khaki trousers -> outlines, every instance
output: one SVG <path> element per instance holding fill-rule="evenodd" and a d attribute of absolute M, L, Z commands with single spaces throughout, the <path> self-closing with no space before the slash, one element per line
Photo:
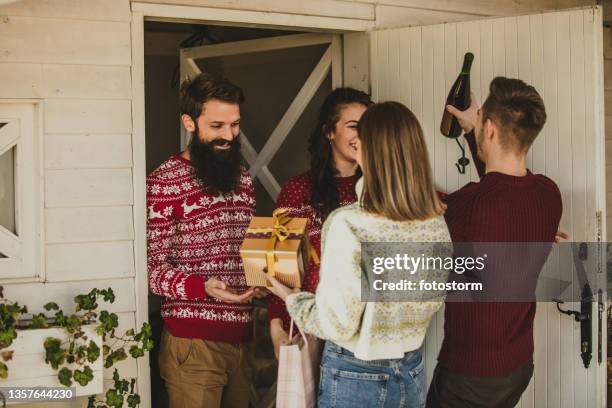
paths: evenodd
<path fill-rule="evenodd" d="M 163 331 L 159 359 L 160 373 L 165 382 L 169 396 L 170 408 L 247 408 L 249 404 L 250 388 L 249 345 L 220 342 L 198 339 L 180 338 L 171 335 L 167 330 Z"/>

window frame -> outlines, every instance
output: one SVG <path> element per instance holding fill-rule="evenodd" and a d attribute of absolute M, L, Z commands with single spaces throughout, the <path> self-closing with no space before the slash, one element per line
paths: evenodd
<path fill-rule="evenodd" d="M 0 226 L 0 250 L 7 258 L 0 258 L 0 283 L 31 282 L 40 282 L 45 280 L 44 263 L 44 230 L 43 226 L 44 208 L 42 140 L 43 105 L 41 100 L 31 99 L 0 99 L 0 122 L 10 123 L 0 129 L 0 133 L 11 126 L 17 126 L 19 134 L 13 139 L 9 138 L 7 143 L 0 145 L 0 150 L 5 152 L 15 147 L 14 175 L 15 203 L 15 227 L 17 235 Z"/>

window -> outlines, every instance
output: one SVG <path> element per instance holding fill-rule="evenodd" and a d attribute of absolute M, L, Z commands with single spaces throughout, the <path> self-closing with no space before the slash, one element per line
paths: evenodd
<path fill-rule="evenodd" d="M 0 279 L 30 278 L 42 276 L 41 248 L 42 244 L 40 227 L 42 207 L 40 188 L 39 119 L 39 103 L 17 103 L 0 101 Z"/>

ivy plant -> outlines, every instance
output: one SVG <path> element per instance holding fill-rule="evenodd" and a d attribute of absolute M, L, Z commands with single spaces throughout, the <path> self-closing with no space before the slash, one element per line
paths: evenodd
<path fill-rule="evenodd" d="M 16 302 L 9 301 L 3 297 L 3 287 L 0 285 L 0 350 L 9 347 L 17 336 L 17 331 L 16 331 L 19 320 L 22 315 L 27 313 L 27 306 L 21 306 Z M 0 355 L 3 361 L 0 361 L 0 378 L 5 379 L 8 377 L 8 368 L 5 362 L 12 359 L 13 351 L 1 351 Z"/>
<path fill-rule="evenodd" d="M 93 288 L 89 293 L 74 296 L 75 312 L 68 315 L 63 312 L 56 303 L 50 302 L 44 305 L 45 312 L 32 315 L 29 324 L 19 318 L 28 313 L 27 308 L 4 298 L 2 289 L 0 285 L 0 357 L 0 378 L 8 378 L 8 369 L 5 362 L 12 358 L 12 351 L 2 351 L 12 344 L 17 335 L 17 329 L 36 329 L 52 327 L 61 327 L 69 334 L 63 338 L 47 337 L 44 341 L 45 362 L 57 371 L 58 381 L 65 386 L 72 386 L 75 382 L 82 386 L 89 384 L 94 378 L 94 373 L 90 365 L 103 357 L 104 368 L 109 368 L 130 356 L 136 359 L 142 357 L 153 348 L 152 329 L 148 323 L 144 323 L 138 333 L 132 328 L 121 335 L 117 335 L 118 316 L 105 310 L 98 311 L 99 302 L 113 303 L 116 299 L 112 288 L 104 289 Z M 103 396 L 89 396 L 88 408 L 120 408 L 126 403 L 129 408 L 136 408 L 140 402 L 140 396 L 134 392 L 135 379 L 128 380 L 120 377 L 116 367 L 113 374 L 113 386 Z M 103 344 L 99 345 L 82 330 L 82 326 L 96 324 L 95 331 L 102 338 Z"/>
<path fill-rule="evenodd" d="M 94 374 L 89 364 L 94 363 L 101 355 L 101 348 L 82 331 L 82 326 L 97 323 L 96 333 L 103 338 L 102 353 L 105 368 L 110 368 L 115 364 L 128 358 L 128 354 L 135 359 L 143 356 L 153 348 L 152 329 L 148 323 L 144 323 L 139 333 L 130 328 L 122 335 L 117 335 L 116 331 L 119 325 L 118 316 L 105 310 L 98 312 L 99 300 L 112 304 L 116 300 L 112 288 L 102 290 L 95 288 L 88 293 L 75 296 L 75 313 L 68 316 L 54 303 L 48 303 L 44 307 L 47 312 L 55 311 L 54 320 L 55 325 L 62 327 L 70 334 L 66 340 L 50 337 L 46 338 L 44 344 L 46 362 L 58 372 L 58 380 L 62 385 L 71 386 L 74 381 L 84 387 L 93 380 Z M 141 399 L 133 390 L 134 379 L 131 387 L 127 380 L 119 378 L 118 372 L 115 368 L 114 378 L 114 387 L 108 390 L 104 399 L 100 400 L 95 396 L 90 396 L 89 407 L 121 407 L 125 396 L 129 407 L 136 407 Z M 39 314 L 37 321 L 46 323 L 46 315 Z M 81 368 L 70 369 L 76 365 Z"/>

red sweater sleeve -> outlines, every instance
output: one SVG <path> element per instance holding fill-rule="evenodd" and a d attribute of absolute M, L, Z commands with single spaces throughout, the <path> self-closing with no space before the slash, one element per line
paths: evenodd
<path fill-rule="evenodd" d="M 301 182 L 300 178 L 296 177 L 288 181 L 282 188 L 276 203 L 276 208 L 284 208 L 288 210 L 288 215 L 292 217 L 305 217 L 303 210 L 306 205 L 309 205 L 305 201 L 307 197 L 305 183 Z M 283 320 L 284 326 L 287 327 L 290 321 L 290 317 L 286 308 L 285 302 L 275 295 L 271 295 L 268 301 L 268 314 L 270 322 L 277 317 Z"/>
<path fill-rule="evenodd" d="M 169 199 L 160 192 L 165 188 L 171 188 L 170 182 L 150 176 L 147 180 L 147 256 L 148 278 L 150 291 L 157 295 L 176 300 L 192 300 L 207 298 L 204 285 L 206 280 L 200 276 L 182 271 L 176 269 L 171 259 L 177 226 L 176 213 L 180 204 Z"/>

